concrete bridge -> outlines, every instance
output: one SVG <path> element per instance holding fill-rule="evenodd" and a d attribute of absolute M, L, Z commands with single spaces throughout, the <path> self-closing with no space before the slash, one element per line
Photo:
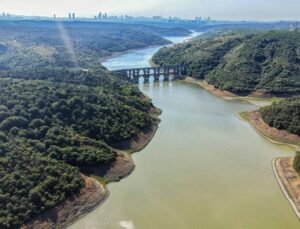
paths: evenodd
<path fill-rule="evenodd" d="M 149 82 L 151 78 L 155 81 L 159 81 L 160 79 L 164 80 L 179 79 L 183 79 L 186 77 L 187 69 L 185 65 L 170 65 L 168 66 L 148 67 L 142 68 L 124 69 L 112 71 L 113 72 L 118 76 L 123 78 L 126 80 L 132 81 L 134 83 L 138 83 L 140 78 L 142 77 L 144 78 L 144 82 Z"/>

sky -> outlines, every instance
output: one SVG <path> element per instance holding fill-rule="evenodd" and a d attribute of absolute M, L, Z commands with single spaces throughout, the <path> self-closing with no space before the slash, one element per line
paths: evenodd
<path fill-rule="evenodd" d="M 75 12 L 77 16 L 91 17 L 101 12 L 107 12 L 108 14 L 121 15 L 125 14 L 135 16 L 179 16 L 185 18 L 193 18 L 197 16 L 205 17 L 209 16 L 214 19 L 235 20 L 262 20 L 266 21 L 279 20 L 300 20 L 300 0 L 0 0 L 0 12 L 2 11 L 13 14 L 24 15 L 49 16 L 55 14 L 58 16 L 66 16 L 70 12 Z"/>

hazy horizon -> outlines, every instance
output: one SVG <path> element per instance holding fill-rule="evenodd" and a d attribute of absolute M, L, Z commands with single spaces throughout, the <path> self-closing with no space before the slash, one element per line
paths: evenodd
<path fill-rule="evenodd" d="M 69 12 L 75 12 L 77 16 L 91 17 L 101 12 L 105 12 L 109 14 L 120 15 L 126 14 L 134 16 L 154 16 L 154 15 L 167 17 L 170 16 L 177 16 L 185 18 L 204 17 L 210 17 L 214 19 L 233 20 L 300 20 L 300 0 L 266 0 L 262 2 L 258 0 L 247 1 L 245 0 L 217 0 L 187 0 L 183 1 L 173 0 L 166 0 L 162 2 L 159 0 L 144 0 L 143 2 L 139 0 L 112 0 L 108 1 L 102 0 L 74 0 L 70 2 L 70 0 L 26 0 L 0 0 L 0 10 L 8 13 L 20 15 L 52 16 L 55 14 L 60 17 L 67 16 Z"/>

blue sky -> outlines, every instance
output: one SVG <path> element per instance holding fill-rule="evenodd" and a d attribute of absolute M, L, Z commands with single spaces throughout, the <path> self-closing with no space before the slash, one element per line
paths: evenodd
<path fill-rule="evenodd" d="M 46 15 L 50 16 L 54 14 L 61 16 L 65 16 L 69 12 L 74 12 L 78 15 L 85 16 L 92 16 L 96 14 L 100 11 L 112 14 L 128 14 L 138 16 L 142 15 L 147 16 L 157 15 L 162 16 L 179 16 L 187 18 L 194 18 L 195 16 L 210 17 L 218 19 L 241 20 L 300 20 L 300 0 L 0 0 L 0 11 L 10 12 L 15 14 L 34 15 Z"/>

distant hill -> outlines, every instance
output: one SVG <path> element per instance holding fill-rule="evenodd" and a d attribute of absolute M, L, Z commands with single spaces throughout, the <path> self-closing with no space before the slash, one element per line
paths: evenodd
<path fill-rule="evenodd" d="M 200 79 L 204 79 L 209 83 L 221 89 L 227 90 L 237 94 L 245 94 L 256 93 L 269 94 L 281 96 L 287 96 L 300 93 L 300 31 L 295 31 L 280 30 L 278 31 L 266 31 L 253 33 L 237 32 L 223 34 L 216 37 L 215 36 L 196 40 L 186 43 L 177 45 L 173 47 L 163 48 L 156 53 L 153 58 L 153 62 L 160 65 L 177 64 L 179 63 L 188 65 L 188 74 Z"/>
<path fill-rule="evenodd" d="M 101 60 L 115 53 L 127 51 L 131 49 L 143 48 L 153 45 L 163 45 L 171 42 L 161 37 L 163 36 L 184 35 L 191 33 L 188 30 L 180 28 L 167 28 L 155 26 L 111 23 L 79 22 L 28 21 L 0 21 L 0 71 L 34 68 L 53 67 L 65 67 L 96 68 L 101 68 Z"/>

